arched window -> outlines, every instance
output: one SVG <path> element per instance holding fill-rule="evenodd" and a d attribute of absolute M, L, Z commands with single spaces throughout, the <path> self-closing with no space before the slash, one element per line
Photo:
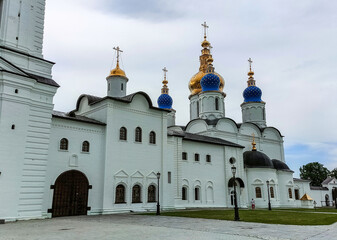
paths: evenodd
<path fill-rule="evenodd" d="M 60 150 L 68 150 L 68 140 L 66 138 L 62 138 L 60 141 Z"/>
<path fill-rule="evenodd" d="M 215 98 L 215 110 L 219 110 L 219 98 Z"/>
<path fill-rule="evenodd" d="M 257 187 L 255 188 L 256 198 L 262 198 L 261 188 L 260 187 Z"/>
<path fill-rule="evenodd" d="M 90 145 L 88 141 L 84 141 L 82 144 L 82 152 L 89 152 L 89 149 Z"/>
<path fill-rule="evenodd" d="M 196 190 L 194 191 L 195 193 L 195 200 L 200 200 L 200 189 L 201 188 L 197 187 L 193 190 Z"/>
<path fill-rule="evenodd" d="M 270 187 L 270 197 L 273 198 L 274 198 L 274 188 L 272 187 Z"/>
<path fill-rule="evenodd" d="M 135 142 L 142 142 L 142 129 L 139 127 L 138 126 L 135 130 Z"/>
<path fill-rule="evenodd" d="M 325 196 L 325 202 L 326 206 L 330 206 L 329 201 L 329 196 L 327 193 Z"/>
<path fill-rule="evenodd" d="M 156 135 L 154 131 L 151 131 L 149 135 L 149 143 L 154 144 L 156 144 Z"/>
<path fill-rule="evenodd" d="M 290 188 L 288 188 L 288 192 L 289 198 L 292 198 L 292 189 Z"/>
<path fill-rule="evenodd" d="M 156 187 L 154 185 L 150 185 L 148 188 L 148 202 L 156 202 Z"/>
<path fill-rule="evenodd" d="M 121 184 L 117 186 L 116 189 L 115 203 L 125 203 L 125 189 L 124 185 Z"/>
<path fill-rule="evenodd" d="M 138 185 L 134 185 L 132 189 L 132 203 L 141 203 L 141 187 Z"/>
<path fill-rule="evenodd" d="M 299 190 L 300 189 L 295 189 L 294 191 L 295 195 L 295 199 L 298 200 L 300 199 Z"/>
<path fill-rule="evenodd" d="M 197 117 L 199 117 L 199 110 L 200 112 L 199 107 L 199 101 L 197 101 Z"/>
<path fill-rule="evenodd" d="M 119 139 L 122 140 L 127 140 L 127 129 L 125 127 L 121 127 L 120 130 L 120 135 Z"/>
<path fill-rule="evenodd" d="M 182 187 L 182 200 L 187 200 L 187 187 Z"/>

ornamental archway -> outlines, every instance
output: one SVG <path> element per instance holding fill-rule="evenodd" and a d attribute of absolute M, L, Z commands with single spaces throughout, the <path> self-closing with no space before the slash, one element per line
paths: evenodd
<path fill-rule="evenodd" d="M 82 215 L 86 215 L 88 208 L 88 191 L 90 187 L 87 177 L 81 172 L 76 170 L 71 170 L 61 174 L 55 181 L 53 198 L 53 202 L 51 211 L 53 217 L 65 216 Z"/>

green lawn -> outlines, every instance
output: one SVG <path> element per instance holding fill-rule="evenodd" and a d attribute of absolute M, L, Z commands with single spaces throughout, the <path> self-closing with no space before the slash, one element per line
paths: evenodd
<path fill-rule="evenodd" d="M 337 209 L 333 208 L 317 208 L 315 209 L 311 208 L 313 209 L 301 208 L 290 208 L 288 209 L 278 209 L 276 210 L 292 211 L 296 211 L 313 212 L 333 212 L 337 213 Z"/>
<path fill-rule="evenodd" d="M 299 225 L 329 225 L 333 223 L 337 222 L 337 214 L 321 213 L 312 213 L 305 211 L 297 211 L 293 213 L 294 209 L 289 209 L 289 211 L 284 209 L 282 210 L 274 210 L 270 211 L 266 210 L 239 210 L 240 220 L 246 222 L 252 222 L 274 224 Z M 185 217 L 196 218 L 216 219 L 223 220 L 234 220 L 234 210 L 183 210 L 185 211 L 163 212 L 160 215 L 167 216 Z"/>

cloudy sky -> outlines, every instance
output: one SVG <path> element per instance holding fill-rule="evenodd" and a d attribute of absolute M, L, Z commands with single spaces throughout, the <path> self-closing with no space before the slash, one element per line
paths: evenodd
<path fill-rule="evenodd" d="M 167 66 L 170 94 L 174 100 L 174 107 L 177 111 L 177 124 L 184 125 L 189 121 L 189 97 L 188 83 L 192 75 L 198 71 L 202 37 L 202 24 L 205 20 L 209 26 L 208 39 L 213 47 L 214 68 L 225 78 L 226 106 L 226 116 L 238 122 L 242 122 L 240 105 L 243 100 L 242 93 L 247 85 L 248 57 L 252 58 L 257 84 L 263 91 L 262 99 L 266 102 L 267 124 L 278 128 L 284 136 L 286 161 L 298 177 L 300 165 L 317 160 L 331 170 L 337 166 L 337 28 L 337 2 L 329 0 L 253 0 L 239 0 L 235 1 L 213 0 L 206 1 L 196 0 L 70 0 L 48 0 L 46 8 L 44 51 L 44 58 L 57 62 L 53 69 L 53 78 L 61 85 L 54 99 L 55 109 L 67 112 L 75 108 L 76 101 L 79 95 L 85 93 L 100 96 L 106 96 L 106 77 L 115 64 L 114 46 L 120 46 L 124 51 L 122 55 L 122 66 L 129 78 L 128 93 L 142 90 L 149 94 L 155 104 L 160 92 L 163 75 L 162 68 Z"/>

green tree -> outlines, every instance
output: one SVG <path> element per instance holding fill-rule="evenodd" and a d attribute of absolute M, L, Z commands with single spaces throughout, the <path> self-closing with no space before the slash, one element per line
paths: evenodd
<path fill-rule="evenodd" d="M 313 162 L 302 166 L 301 168 L 300 166 L 300 177 L 303 179 L 311 180 L 311 185 L 314 186 L 321 186 L 321 183 L 327 178 L 330 173 L 328 169 L 323 166 L 324 165 L 317 162 Z"/>
<path fill-rule="evenodd" d="M 336 178 L 337 180 L 337 168 L 335 168 L 330 172 L 330 176 Z"/>

